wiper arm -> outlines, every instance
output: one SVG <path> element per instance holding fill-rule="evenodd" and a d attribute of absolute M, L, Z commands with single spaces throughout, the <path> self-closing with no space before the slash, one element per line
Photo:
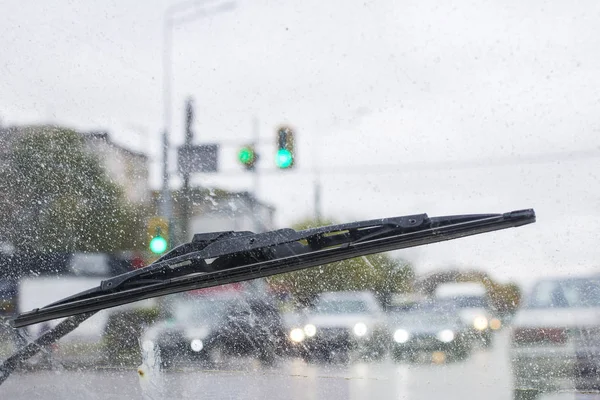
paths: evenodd
<path fill-rule="evenodd" d="M 42 308 L 18 315 L 12 322 L 14 327 L 21 327 L 53 319 L 100 310 L 163 295 L 254 279 L 316 266 L 355 257 L 443 241 L 535 222 L 535 212 L 530 209 L 501 214 L 485 214 L 433 217 L 422 214 L 364 221 L 297 231 L 290 229 L 283 229 L 257 234 L 250 232 L 218 232 L 196 235 L 192 241 L 174 249 L 149 266 L 102 281 L 100 286 L 66 298 Z"/>
<path fill-rule="evenodd" d="M 4 382 L 14 370 L 18 368 L 20 364 L 35 355 L 44 347 L 52 344 L 78 327 L 84 321 L 90 318 L 96 312 L 92 312 L 77 315 L 64 320 L 51 330 L 46 332 L 34 341 L 26 345 L 3 362 L 0 366 L 0 385 Z"/>

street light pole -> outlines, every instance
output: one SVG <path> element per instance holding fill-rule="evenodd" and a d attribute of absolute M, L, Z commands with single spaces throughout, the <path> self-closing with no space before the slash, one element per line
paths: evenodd
<path fill-rule="evenodd" d="M 170 222 L 172 218 L 172 203 L 171 194 L 169 186 L 169 132 L 171 124 L 171 67 L 172 27 L 171 12 L 174 8 L 169 8 L 165 14 L 163 26 L 163 53 L 162 57 L 163 61 L 163 114 L 164 124 L 162 137 L 163 157 L 162 186 L 160 214 Z M 173 231 L 169 228 L 169 232 Z"/>
<path fill-rule="evenodd" d="M 162 67 L 163 71 L 163 114 L 164 124 L 162 137 L 163 157 L 162 186 L 161 191 L 160 214 L 172 224 L 172 199 L 170 187 L 169 164 L 169 158 L 170 146 L 169 137 L 171 128 L 172 112 L 172 90 L 171 86 L 172 78 L 172 65 L 173 31 L 175 26 L 179 23 L 189 22 L 215 13 L 228 11 L 234 9 L 236 5 L 235 2 L 226 2 L 210 10 L 200 10 L 196 13 L 193 13 L 186 18 L 174 19 L 174 15 L 187 9 L 196 6 L 214 2 L 210 0 L 193 0 L 177 3 L 167 8 L 163 16 L 163 46 L 162 59 L 163 63 Z M 172 244 L 172 236 L 173 229 L 169 229 L 170 234 L 169 243 Z"/>

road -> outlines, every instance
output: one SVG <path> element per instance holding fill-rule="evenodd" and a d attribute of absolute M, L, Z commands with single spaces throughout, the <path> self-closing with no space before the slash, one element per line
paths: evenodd
<path fill-rule="evenodd" d="M 511 400 L 511 381 L 507 350 L 507 332 L 497 334 L 494 347 L 487 350 L 478 350 L 466 361 L 447 364 L 424 363 L 416 365 L 396 364 L 389 360 L 376 363 L 356 363 L 348 365 L 309 365 L 299 360 L 283 360 L 274 367 L 265 368 L 250 360 L 238 361 L 221 370 L 206 371 L 186 370 L 165 374 L 163 387 L 165 396 L 155 395 L 145 398 L 202 399 L 383 399 L 412 399 L 419 400 L 442 399 L 470 399 Z M 132 369 L 102 369 L 83 371 L 66 370 L 19 373 L 8 379 L 0 389 L 0 398 L 21 399 L 41 398 L 56 399 L 144 399 L 136 371 Z M 599 399 L 596 395 L 576 396 L 571 393 L 544 395 L 542 400 Z"/>

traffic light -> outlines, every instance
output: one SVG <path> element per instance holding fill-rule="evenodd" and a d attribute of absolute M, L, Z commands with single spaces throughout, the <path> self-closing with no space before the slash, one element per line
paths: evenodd
<path fill-rule="evenodd" d="M 241 148 L 238 154 L 238 159 L 243 165 L 246 169 L 251 171 L 255 169 L 255 165 L 259 158 L 257 153 L 252 145 L 248 145 Z"/>
<path fill-rule="evenodd" d="M 291 169 L 294 165 L 294 160 L 295 156 L 294 151 L 294 133 L 292 129 L 284 126 L 279 128 L 277 132 L 277 151 L 275 159 L 276 166 L 281 169 Z"/>
<path fill-rule="evenodd" d="M 169 227 L 168 220 L 164 218 L 160 217 L 151 217 L 148 222 L 148 246 L 150 251 L 155 254 L 161 254 L 165 252 L 168 248 L 169 232 Z"/>

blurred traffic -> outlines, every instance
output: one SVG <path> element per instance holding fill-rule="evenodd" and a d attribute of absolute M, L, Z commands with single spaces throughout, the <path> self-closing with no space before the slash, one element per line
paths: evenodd
<path fill-rule="evenodd" d="M 226 357 L 253 356 L 266 365 L 273 364 L 276 356 L 280 354 L 285 345 L 286 334 L 281 320 L 281 316 L 272 300 L 265 297 L 252 296 L 237 290 L 232 290 L 231 293 L 212 290 L 200 293 L 187 293 L 169 297 L 165 310 L 169 315 L 148 327 L 141 337 L 142 351 L 160 351 L 162 365 L 168 368 L 183 362 L 203 363 L 207 365 L 218 365 Z"/>
<path fill-rule="evenodd" d="M 386 354 L 388 333 L 386 325 L 386 319 L 381 306 L 371 292 L 329 292 L 319 295 L 313 306 L 303 310 L 303 318 L 296 324 L 288 328 L 290 339 L 293 343 L 295 352 L 307 361 L 331 361 L 336 360 L 344 362 L 349 361 L 352 354 L 360 357 L 374 359 L 380 359 Z"/>
<path fill-rule="evenodd" d="M 445 352 L 462 359 L 469 356 L 472 347 L 483 348 L 492 345 L 494 332 L 505 327 L 491 304 L 485 285 L 473 282 L 440 283 L 431 296 L 421 292 L 393 293 L 383 299 L 372 291 L 345 291 L 316 293 L 310 301 L 300 300 L 277 283 L 257 280 L 251 282 L 178 294 L 101 312 L 51 352 L 60 357 L 59 348 L 70 342 L 94 344 L 105 352 L 104 362 L 132 345 L 142 351 L 155 348 L 160 349 L 163 366 L 167 368 L 182 363 L 215 364 L 227 357 L 254 357 L 269 365 L 282 357 L 298 357 L 310 362 L 351 362 L 355 360 L 378 360 L 391 355 L 400 362 L 416 360 L 419 353 Z M 5 258 L 5 263 L 25 263 L 31 267 L 29 274 L 0 281 L 3 317 L 9 318 L 18 312 L 48 304 L 66 294 L 87 288 L 104 278 L 136 268 L 141 261 L 135 256 L 73 253 L 38 256 L 28 260 L 20 257 Z M 16 345 L 24 337 L 35 337 L 57 323 L 53 322 L 35 325 L 17 334 L 3 325 L 5 342 Z M 122 328 L 136 336 L 133 340 L 122 334 Z"/>
<path fill-rule="evenodd" d="M 436 353 L 438 357 L 461 360 L 469 356 L 473 346 L 473 337 L 469 334 L 470 326 L 465 324 L 456 313 L 449 313 L 442 309 L 434 306 L 423 307 L 419 307 L 408 312 L 397 312 L 391 315 L 389 320 L 390 332 L 392 337 L 391 348 L 391 356 L 396 361 L 408 361 L 413 362 L 419 360 L 419 356 Z"/>
<path fill-rule="evenodd" d="M 437 283 L 432 287 L 432 276 L 414 277 L 409 286 L 416 290 L 393 293 L 383 297 L 369 290 L 353 291 L 349 290 L 314 293 L 310 300 L 297 298 L 278 281 L 259 280 L 178 294 L 103 311 L 87 322 L 76 332 L 30 361 L 24 368 L 36 370 L 77 365 L 131 365 L 141 358 L 158 355 L 161 370 L 225 368 L 240 359 L 255 360 L 267 368 L 295 359 L 311 364 L 349 365 L 356 363 L 374 364 L 387 360 L 399 364 L 462 364 L 474 355 L 494 348 L 499 331 L 509 338 L 501 351 L 507 353 L 513 374 L 515 399 L 535 398 L 543 393 L 564 390 L 591 390 L 599 388 L 600 344 L 600 282 L 596 277 L 545 278 L 536 283 L 511 312 L 495 306 L 487 281 L 465 280 L 465 276 L 445 273 L 435 274 Z M 47 304 L 68 293 L 84 289 L 109 276 L 137 268 L 140 261 L 135 255 L 83 254 L 50 254 L 26 260 L 20 257 L 5 258 L 4 262 L 29 263 L 32 273 L 0 281 L 3 318 L 8 319 L 19 311 Z M 40 335 L 57 323 L 36 324 L 29 329 L 15 330 L 2 324 L 2 349 L 5 353 L 26 343 L 29 338 Z"/>

